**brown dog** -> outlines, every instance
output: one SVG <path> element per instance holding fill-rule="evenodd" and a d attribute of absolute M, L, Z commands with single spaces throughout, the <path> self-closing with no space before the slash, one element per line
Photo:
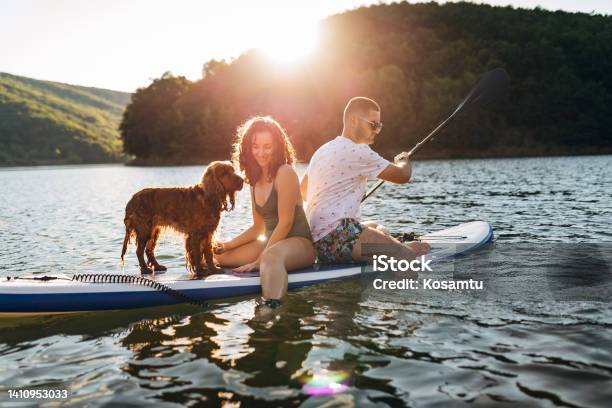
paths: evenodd
<path fill-rule="evenodd" d="M 185 235 L 186 263 L 188 269 L 193 273 L 202 274 L 206 273 L 201 261 L 204 256 L 209 273 L 214 273 L 220 270 L 214 265 L 212 256 L 213 236 L 220 220 L 221 211 L 232 211 L 235 201 L 235 193 L 243 188 L 243 179 L 235 173 L 231 163 L 217 161 L 209 164 L 199 184 L 191 187 L 161 188 L 147 188 L 135 193 L 127 204 L 124 222 L 126 230 L 121 257 L 122 262 L 132 235 L 136 240 L 138 261 L 142 273 L 152 273 L 152 269 L 156 271 L 163 271 L 168 269 L 157 262 L 154 252 L 161 230 L 168 228 Z M 143 261 L 145 251 L 148 262 Z"/>

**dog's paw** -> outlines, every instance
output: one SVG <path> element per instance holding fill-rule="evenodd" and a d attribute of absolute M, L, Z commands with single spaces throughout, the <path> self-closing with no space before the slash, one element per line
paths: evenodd
<path fill-rule="evenodd" d="M 224 270 L 217 265 L 216 264 L 213 268 L 209 267 L 207 271 L 210 274 L 220 274 L 224 273 Z"/>
<path fill-rule="evenodd" d="M 158 264 L 152 269 L 157 272 L 163 271 L 167 271 L 168 268 L 166 266 L 159 264 Z"/>
<path fill-rule="evenodd" d="M 209 269 L 201 268 L 196 268 L 192 270 L 192 274 L 193 274 L 199 277 L 204 277 L 209 275 L 210 274 L 208 270 Z"/>
<path fill-rule="evenodd" d="M 152 274 L 153 272 L 152 268 L 146 267 L 141 266 L 140 269 L 141 274 Z"/>

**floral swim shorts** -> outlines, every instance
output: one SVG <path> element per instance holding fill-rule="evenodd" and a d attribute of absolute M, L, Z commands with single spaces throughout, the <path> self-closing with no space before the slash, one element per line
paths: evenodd
<path fill-rule="evenodd" d="M 346 218 L 340 220 L 340 225 L 338 226 L 324 237 L 313 244 L 319 263 L 353 263 L 352 251 L 360 235 L 364 228 L 356 219 Z"/>

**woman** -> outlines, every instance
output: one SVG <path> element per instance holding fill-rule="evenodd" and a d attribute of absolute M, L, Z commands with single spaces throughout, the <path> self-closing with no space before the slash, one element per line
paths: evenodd
<path fill-rule="evenodd" d="M 233 159 L 244 173 L 246 183 L 250 185 L 253 221 L 253 225 L 235 238 L 225 243 L 218 243 L 216 249 L 216 262 L 225 267 L 234 267 L 234 272 L 247 272 L 259 270 L 263 296 L 267 304 L 274 307 L 280 305 L 280 299 L 286 294 L 288 281 L 287 270 L 299 269 L 314 264 L 315 256 L 310 229 L 304 212 L 298 177 L 292 165 L 295 159 L 294 151 L 286 134 L 278 122 L 270 117 L 253 117 L 239 127 L 237 140 L 234 145 Z M 259 239 L 263 233 L 265 238 Z"/>

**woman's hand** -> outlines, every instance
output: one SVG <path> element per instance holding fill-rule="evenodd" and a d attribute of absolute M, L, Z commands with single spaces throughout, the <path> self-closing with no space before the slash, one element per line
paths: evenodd
<path fill-rule="evenodd" d="M 220 242 L 216 242 L 215 246 L 213 249 L 213 253 L 217 255 L 219 255 L 227 251 L 230 248 L 228 248 L 226 243 Z"/>
<path fill-rule="evenodd" d="M 259 269 L 259 260 L 254 261 L 254 262 L 232 269 L 232 271 L 240 273 L 258 271 Z"/>

